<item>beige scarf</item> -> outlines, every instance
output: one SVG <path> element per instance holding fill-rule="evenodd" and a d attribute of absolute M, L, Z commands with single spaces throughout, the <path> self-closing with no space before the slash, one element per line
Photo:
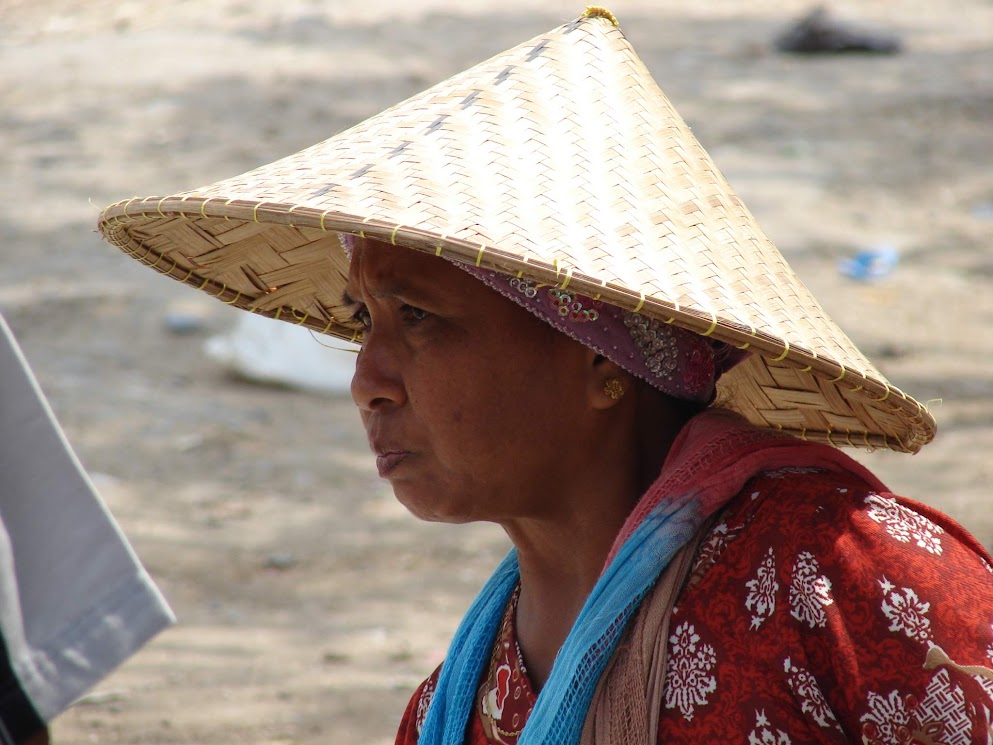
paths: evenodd
<path fill-rule="evenodd" d="M 601 677 L 593 697 L 580 741 L 581 745 L 656 745 L 663 696 L 667 657 L 668 631 L 674 605 L 688 577 L 700 543 L 714 523 L 709 519 L 672 559 L 652 590 L 642 603 Z"/>

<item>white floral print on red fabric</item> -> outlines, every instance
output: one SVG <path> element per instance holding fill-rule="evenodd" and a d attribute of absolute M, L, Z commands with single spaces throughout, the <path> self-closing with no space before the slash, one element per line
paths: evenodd
<path fill-rule="evenodd" d="M 930 609 L 930 603 L 921 600 L 913 588 L 906 587 L 899 590 L 884 577 L 879 583 L 883 593 L 883 599 L 881 603 L 881 610 L 890 622 L 889 631 L 904 631 L 909 638 L 924 642 L 929 641 L 932 637 L 930 626 L 930 620 L 926 617 Z"/>
<path fill-rule="evenodd" d="M 745 603 L 746 608 L 753 613 L 751 620 L 750 629 L 755 630 L 759 629 L 763 622 L 774 614 L 775 608 L 776 595 L 779 589 L 779 584 L 776 579 L 775 558 L 774 550 L 771 546 L 756 573 L 756 578 L 746 582 L 746 586 L 749 590 Z"/>
<path fill-rule="evenodd" d="M 436 687 L 436 681 L 433 676 L 427 680 L 422 690 L 418 702 L 415 723 L 416 730 L 419 735 L 427 718 L 429 708 L 434 696 Z"/>
<path fill-rule="evenodd" d="M 784 661 L 784 671 L 787 676 L 787 682 L 793 694 L 801 704 L 801 711 L 811 716 L 818 725 L 823 728 L 841 729 L 834 713 L 827 702 L 814 676 L 807 670 L 799 667 L 792 662 L 791 658 L 787 657 Z"/>
<path fill-rule="evenodd" d="M 709 695 L 715 691 L 717 686 L 716 679 L 710 672 L 715 667 L 717 660 L 713 646 L 709 644 L 701 644 L 701 639 L 693 626 L 687 623 L 682 623 L 676 629 L 674 634 L 669 638 L 670 646 L 665 682 L 665 706 L 669 709 L 678 708 L 684 718 L 689 721 L 693 719 L 695 707 L 707 705 Z"/>
<path fill-rule="evenodd" d="M 869 745 L 901 745 L 901 743 L 909 743 L 909 734 L 913 723 L 911 711 L 916 702 L 913 696 L 902 696 L 899 691 L 894 690 L 884 697 L 875 692 L 869 692 L 867 700 L 868 713 L 861 717 L 863 742 Z"/>
<path fill-rule="evenodd" d="M 693 567 L 692 574 L 709 569 L 718 559 L 726 547 L 737 535 L 741 531 L 741 526 L 731 531 L 726 523 L 720 523 L 712 528 L 700 547 Z"/>
<path fill-rule="evenodd" d="M 792 745 L 792 742 L 788 734 L 778 729 L 773 729 L 764 711 L 756 711 L 756 724 L 754 730 L 749 734 L 748 745 Z"/>
<path fill-rule="evenodd" d="M 914 743 L 938 743 L 942 745 L 968 745 L 973 742 L 972 735 L 975 723 L 969 717 L 964 693 L 960 687 L 952 683 L 947 670 L 942 669 L 936 673 L 927 688 L 924 698 L 919 703 L 913 695 L 894 690 L 885 696 L 870 691 L 867 700 L 868 713 L 861 717 L 863 742 L 869 745 L 910 745 Z M 978 722 L 980 727 L 988 727 L 988 717 L 986 722 Z"/>
<path fill-rule="evenodd" d="M 807 624 L 812 628 L 825 626 L 827 618 L 824 608 L 834 602 L 831 596 L 831 582 L 824 576 L 819 574 L 820 568 L 816 559 L 810 552 L 800 552 L 794 567 L 790 591 L 791 615 L 798 620 Z"/>
<path fill-rule="evenodd" d="M 924 516 L 901 505 L 894 499 L 871 493 L 866 499 L 866 503 L 870 508 L 867 513 L 871 519 L 884 526 L 886 530 L 893 538 L 902 543 L 914 542 L 917 546 L 935 555 L 941 555 L 942 549 L 940 536 L 944 533 L 943 529 Z"/>

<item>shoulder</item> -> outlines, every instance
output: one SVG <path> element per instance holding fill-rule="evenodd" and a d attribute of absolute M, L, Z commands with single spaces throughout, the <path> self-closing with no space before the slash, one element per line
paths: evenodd
<path fill-rule="evenodd" d="M 964 528 L 947 516 L 925 505 L 891 493 L 873 490 L 856 477 L 797 467 L 767 472 L 753 478 L 729 504 L 704 542 L 694 574 L 695 581 L 721 558 L 725 550 L 733 543 L 737 544 L 736 554 L 762 547 L 773 549 L 773 553 L 808 553 L 852 570 L 860 563 L 881 561 L 893 564 L 937 565 L 945 572 L 960 570 L 969 576 L 979 576 L 985 583 L 993 574 L 993 562 L 988 553 Z"/>
<path fill-rule="evenodd" d="M 753 479 L 729 505 L 701 549 L 693 581 L 701 581 L 713 568 L 718 585 L 721 576 L 746 578 L 745 591 L 771 590 L 770 581 L 782 586 L 781 600 L 787 602 L 793 622 L 806 632 L 823 628 L 842 613 L 847 624 L 873 610 L 873 615 L 922 642 L 941 644 L 941 634 L 953 637 L 967 630 L 974 634 L 989 634 L 993 623 L 993 563 L 988 552 L 955 521 L 932 508 L 888 492 L 875 491 L 855 477 L 797 468 L 768 472 Z M 927 609 L 912 630 L 914 609 Z"/>
<path fill-rule="evenodd" d="M 394 745 L 416 745 L 435 691 L 441 668 L 440 665 L 416 690 L 410 700 L 403 714 Z"/>
<path fill-rule="evenodd" d="M 772 729 L 823 736 L 843 730 L 862 734 L 866 742 L 877 741 L 886 729 L 916 721 L 923 727 L 983 733 L 993 704 L 993 571 L 988 553 L 963 529 L 940 512 L 890 493 L 874 491 L 857 478 L 796 467 L 761 474 L 731 501 L 703 543 L 690 581 L 680 597 L 674 615 L 670 654 L 677 667 L 667 677 L 668 732 L 704 735 L 713 726 L 740 733 L 767 721 Z"/>

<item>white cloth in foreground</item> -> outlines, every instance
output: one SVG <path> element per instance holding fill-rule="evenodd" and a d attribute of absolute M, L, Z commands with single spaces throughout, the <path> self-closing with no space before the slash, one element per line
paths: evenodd
<path fill-rule="evenodd" d="M 18 742 L 51 720 L 161 630 L 174 622 L 173 614 L 131 548 L 74 455 L 8 326 L 0 315 L 0 632 L 0 743 Z"/>

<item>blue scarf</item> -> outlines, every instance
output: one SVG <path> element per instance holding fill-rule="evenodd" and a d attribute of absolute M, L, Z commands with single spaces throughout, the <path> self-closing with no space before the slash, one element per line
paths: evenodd
<path fill-rule="evenodd" d="M 601 674 L 614 651 L 628 621 L 673 555 L 690 537 L 703 520 L 691 502 L 674 511 L 669 504 L 659 505 L 632 533 L 594 587 L 555 660 L 553 671 L 538 697 L 518 745 L 564 745 L 578 743 L 588 709 Z M 462 745 L 480 681 L 510 596 L 520 579 L 516 551 L 512 550 L 487 582 L 462 621 L 449 648 L 420 738 L 419 744 Z"/>

